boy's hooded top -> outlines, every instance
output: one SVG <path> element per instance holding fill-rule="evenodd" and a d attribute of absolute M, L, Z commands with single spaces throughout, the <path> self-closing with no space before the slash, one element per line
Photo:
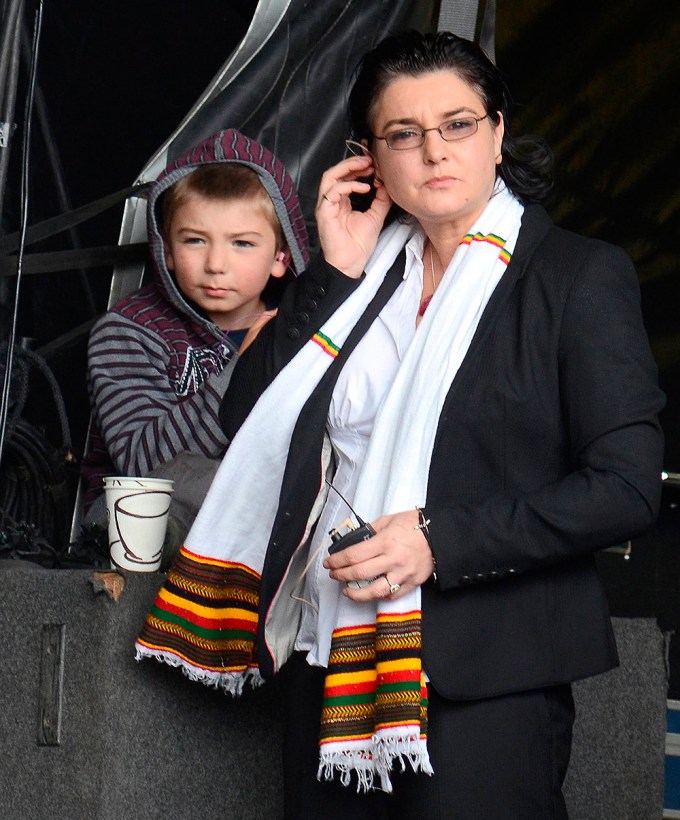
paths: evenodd
<path fill-rule="evenodd" d="M 281 163 L 264 147 L 234 130 L 225 130 L 210 137 L 167 166 L 150 190 L 147 213 L 148 240 L 154 265 L 152 282 L 119 302 L 95 324 L 90 337 L 88 352 L 88 386 L 94 411 L 88 454 L 82 469 L 87 481 L 86 508 L 102 490 L 102 476 L 114 474 L 145 475 L 184 450 L 213 458 L 221 457 L 227 444 L 218 419 L 218 409 L 230 377 L 238 345 L 182 295 L 166 266 L 160 227 L 159 197 L 182 177 L 205 164 L 237 162 L 255 170 L 271 199 L 291 253 L 291 269 L 299 275 L 308 261 L 307 232 L 295 185 Z"/>

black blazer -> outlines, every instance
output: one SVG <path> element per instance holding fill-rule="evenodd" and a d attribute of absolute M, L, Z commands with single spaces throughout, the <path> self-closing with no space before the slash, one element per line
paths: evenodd
<path fill-rule="evenodd" d="M 593 552 L 638 535 L 653 525 L 660 501 L 663 437 L 656 417 L 664 402 L 640 313 L 638 278 L 622 249 L 555 228 L 540 205 L 526 207 L 515 252 L 482 317 L 470 347 L 444 402 L 433 449 L 425 506 L 439 581 L 423 585 L 423 659 L 430 681 L 443 696 L 459 699 L 479 698 L 576 680 L 611 668 L 618 662 L 605 597 L 595 570 Z M 403 267 L 402 254 L 339 355 L 302 410 L 292 439 L 278 510 L 263 570 L 260 613 L 265 614 L 301 537 L 320 484 L 320 452 L 331 393 L 344 360 L 398 284 Z M 358 284 L 319 260 L 286 293 L 277 315 L 237 364 L 220 412 L 225 433 L 231 438 L 263 389 Z M 265 675 L 275 671 L 261 633 L 257 658 Z"/>

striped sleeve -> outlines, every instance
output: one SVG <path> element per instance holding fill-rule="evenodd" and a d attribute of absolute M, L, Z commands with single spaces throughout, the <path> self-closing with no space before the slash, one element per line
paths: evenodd
<path fill-rule="evenodd" d="M 183 451 L 191 451 L 212 458 L 221 458 L 228 442 L 219 425 L 218 410 L 237 357 L 233 358 L 220 374 L 209 377 L 196 393 L 187 397 L 178 397 L 171 383 L 168 370 L 170 351 L 162 338 L 119 314 L 107 313 L 97 322 L 90 336 L 88 351 L 88 386 L 94 417 L 116 469 L 123 475 L 144 475 Z"/>

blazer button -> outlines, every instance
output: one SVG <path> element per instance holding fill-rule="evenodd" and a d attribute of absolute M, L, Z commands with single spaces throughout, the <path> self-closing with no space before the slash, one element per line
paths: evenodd
<path fill-rule="evenodd" d="M 474 583 L 482 583 L 486 581 L 486 576 L 482 573 L 478 573 L 474 574 L 473 579 Z"/>
<path fill-rule="evenodd" d="M 324 287 L 320 285 L 316 285 L 312 290 L 313 295 L 317 297 L 318 298 L 322 298 L 326 295 L 326 291 Z"/>
<path fill-rule="evenodd" d="M 304 312 L 299 312 L 296 316 L 298 322 L 303 325 L 308 323 L 310 319 L 310 317 L 308 313 Z"/>
<path fill-rule="evenodd" d="M 459 578 L 459 583 L 463 586 L 467 586 L 473 583 L 472 578 L 468 575 L 464 575 Z"/>
<path fill-rule="evenodd" d="M 292 340 L 297 340 L 300 336 L 300 331 L 297 327 L 292 327 L 288 329 L 287 334 L 288 338 Z"/>
<path fill-rule="evenodd" d="M 284 511 L 283 516 L 284 519 L 286 520 L 290 520 L 292 516 L 292 513 L 289 511 Z"/>
<path fill-rule="evenodd" d="M 315 300 L 310 298 L 306 301 L 305 305 L 307 309 L 313 311 L 317 309 L 318 308 L 318 304 Z"/>
<path fill-rule="evenodd" d="M 488 579 L 494 581 L 498 580 L 503 576 L 498 571 L 494 570 L 489 573 Z"/>

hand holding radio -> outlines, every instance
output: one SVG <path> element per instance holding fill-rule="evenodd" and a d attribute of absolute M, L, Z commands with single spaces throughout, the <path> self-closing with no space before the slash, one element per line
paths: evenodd
<path fill-rule="evenodd" d="M 332 542 L 329 548 L 329 554 L 334 554 L 343 550 L 352 545 L 371 538 L 377 533 L 370 523 L 365 522 L 357 516 L 359 523 L 359 527 L 354 527 L 349 518 L 338 527 L 328 532 Z M 348 529 L 343 535 L 339 532 L 344 526 Z"/>
<path fill-rule="evenodd" d="M 432 575 L 434 564 L 432 552 L 420 527 L 418 510 L 413 510 L 380 517 L 370 524 L 354 514 L 359 525 L 355 527 L 349 519 L 329 533 L 332 542 L 324 566 L 329 570 L 332 578 L 345 584 L 343 594 L 356 601 L 364 601 L 389 597 L 394 600 L 424 582 Z M 358 547 L 348 555 L 347 548 L 351 546 Z"/>
<path fill-rule="evenodd" d="M 371 525 L 357 516 L 359 523 L 359 527 L 353 527 L 351 520 L 347 519 L 340 527 L 332 530 L 329 533 L 332 542 L 329 548 L 329 554 L 335 554 L 344 550 L 350 546 L 369 539 L 374 536 L 376 532 Z M 348 586 L 359 589 L 369 586 L 376 578 L 349 581 Z M 341 535 L 339 531 L 343 527 L 347 527 L 347 531 Z"/>

